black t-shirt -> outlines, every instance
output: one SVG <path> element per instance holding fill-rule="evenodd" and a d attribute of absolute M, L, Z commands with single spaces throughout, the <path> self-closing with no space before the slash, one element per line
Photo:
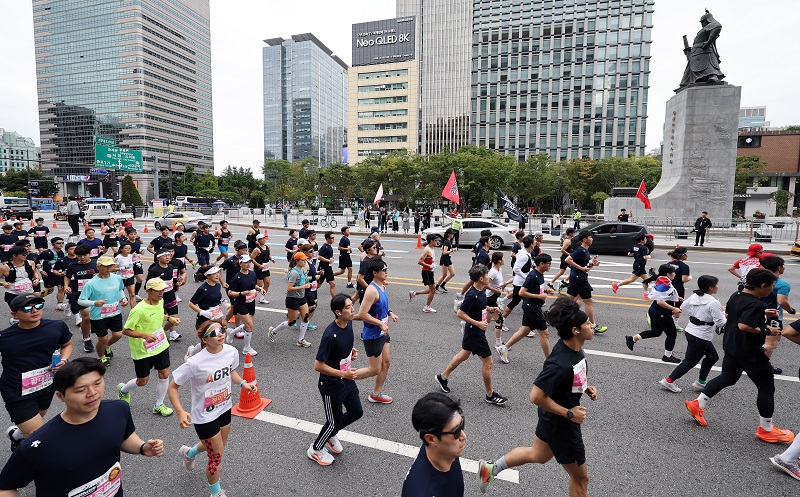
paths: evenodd
<path fill-rule="evenodd" d="M 47 247 L 47 238 L 50 232 L 49 228 L 45 226 L 34 226 L 29 229 L 27 234 L 34 237 L 34 242 L 37 247 L 41 246 L 43 247 Z"/>
<path fill-rule="evenodd" d="M 22 240 L 28 238 L 29 233 L 22 229 L 18 229 L 20 230 L 12 230 L 11 235 L 15 237 L 16 237 L 17 241 Z"/>
<path fill-rule="evenodd" d="M 685 293 L 685 288 L 683 280 L 683 276 L 686 275 L 686 276 L 690 275 L 690 268 L 684 261 L 673 260 L 668 263 L 675 268 L 675 276 L 672 281 L 672 285 L 676 290 L 679 296 L 684 297 Z"/>
<path fill-rule="evenodd" d="M 174 247 L 174 254 L 173 259 L 181 259 L 186 257 L 188 253 L 188 246 L 184 244 L 179 245 L 175 244 Z"/>
<path fill-rule="evenodd" d="M 58 260 L 55 264 L 52 269 L 59 272 L 64 271 L 70 266 L 77 263 L 77 257 L 73 257 L 71 258 L 66 256 Z"/>
<path fill-rule="evenodd" d="M 2 362 L 2 374 L 0 374 L 0 393 L 6 403 L 34 397 L 41 395 L 54 395 L 54 389 L 52 385 L 41 390 L 36 390 L 42 383 L 35 380 L 43 378 L 50 383 L 50 378 L 45 378 L 42 373 L 34 373 L 34 371 L 51 366 L 53 352 L 70 341 L 72 335 L 64 321 L 42 319 L 38 327 L 26 330 L 20 329 L 17 324 L 0 331 L 0 354 Z M 23 389 L 27 392 L 23 396 Z M 49 370 L 45 375 L 50 375 Z"/>
<path fill-rule="evenodd" d="M 491 260 L 489 255 L 487 251 L 482 247 L 478 251 L 475 261 L 476 264 L 482 264 L 488 267 L 491 267 Z"/>
<path fill-rule="evenodd" d="M 18 241 L 17 237 L 9 233 L 10 234 L 0 233 L 0 261 L 4 262 L 10 260 L 10 256 L 8 254 L 8 250 Z"/>
<path fill-rule="evenodd" d="M 339 242 L 339 247 L 345 248 L 349 248 L 351 243 L 348 237 L 346 236 L 341 236 Z M 340 255 L 345 256 L 351 254 L 346 250 L 340 250 Z"/>
<path fill-rule="evenodd" d="M 201 308 L 203 311 L 220 305 L 222 299 L 221 284 L 210 285 L 206 282 L 205 282 L 199 286 L 190 300 L 190 302 Z"/>
<path fill-rule="evenodd" d="M 47 249 L 39 255 L 39 261 L 42 265 L 42 269 L 49 274 L 53 268 L 59 260 L 64 258 L 65 254 L 63 250 L 55 251 L 51 249 Z"/>
<path fill-rule="evenodd" d="M 628 222 L 629 220 L 629 215 L 627 214 L 620 214 L 618 217 L 618 221 L 623 222 Z"/>
<path fill-rule="evenodd" d="M 582 267 L 587 267 L 591 259 L 590 252 L 585 248 L 579 245 L 570 255 L 575 263 Z M 575 278 L 581 281 L 587 281 L 588 277 L 587 273 L 571 267 L 570 279 Z"/>
<path fill-rule="evenodd" d="M 633 255 L 634 260 L 633 265 L 633 270 L 645 270 L 647 260 L 643 258 L 649 254 L 649 248 L 645 245 L 636 243 L 638 244 L 632 245 L 631 252 Z"/>
<path fill-rule="evenodd" d="M 762 333 L 752 333 L 743 331 L 738 328 L 739 323 L 745 324 L 755 328 L 760 328 L 766 325 L 765 306 L 757 297 L 745 292 L 735 292 L 728 301 L 725 310 L 728 316 L 723 339 L 723 348 L 725 352 L 739 358 L 765 358 L 763 347 L 766 336 Z"/>
<path fill-rule="evenodd" d="M 231 256 L 223 262 L 220 266 L 220 268 L 226 271 L 225 275 L 225 279 L 226 283 L 230 284 L 230 282 L 233 278 L 240 270 L 237 256 Z"/>
<path fill-rule="evenodd" d="M 308 234 L 310 230 L 304 227 L 303 227 L 299 230 L 298 234 L 298 238 L 306 239 L 308 238 Z"/>
<path fill-rule="evenodd" d="M 358 274 L 362 275 L 367 285 L 369 285 L 373 280 L 374 276 L 372 272 L 368 270 L 369 265 L 372 260 L 373 259 L 369 257 L 365 257 L 365 258 L 361 260 L 359 267 Z"/>
<path fill-rule="evenodd" d="M 246 235 L 246 239 L 248 243 L 248 250 L 251 251 L 257 246 L 256 237 L 260 233 L 260 229 L 258 228 L 251 228 L 255 231 L 253 232 L 255 233 Z"/>
<path fill-rule="evenodd" d="M 297 249 L 297 239 L 293 238 L 290 237 L 287 241 L 285 245 L 286 250 L 287 249 L 291 251 L 287 253 L 287 260 L 290 262 L 294 254 L 294 252 L 290 252 Z"/>
<path fill-rule="evenodd" d="M 133 242 L 128 241 L 126 237 L 125 239 L 124 239 L 120 242 L 121 246 L 122 244 L 126 244 L 131 246 L 131 254 L 141 254 L 141 242 L 138 238 Z M 136 263 L 141 265 L 141 262 Z"/>
<path fill-rule="evenodd" d="M 570 409 L 580 405 L 580 398 L 587 385 L 587 373 L 588 369 L 583 350 L 575 351 L 566 345 L 560 338 L 553 348 L 534 384 L 546 394 L 557 404 L 565 408 Z M 538 414 L 540 421 L 550 424 L 556 428 L 575 428 L 579 429 L 579 425 L 565 418 L 538 407 Z"/>
<path fill-rule="evenodd" d="M 155 252 L 158 252 L 164 245 L 174 243 L 171 237 L 164 238 L 160 236 L 152 240 L 149 244 L 153 246 Z"/>
<path fill-rule="evenodd" d="M 325 242 L 319 249 L 319 256 L 328 259 L 333 259 L 333 246 Z M 319 262 L 319 269 L 322 270 L 330 266 L 331 264 L 320 259 Z"/>
<path fill-rule="evenodd" d="M 472 285 L 465 295 L 462 303 L 460 309 L 471 318 L 479 322 L 485 319 L 484 315 L 487 305 L 487 298 L 484 290 L 479 291 Z M 465 332 L 484 334 L 485 331 L 472 325 L 472 324 L 466 321 L 465 328 Z"/>
<path fill-rule="evenodd" d="M 214 235 L 210 233 L 206 234 L 202 233 L 197 233 L 195 237 L 195 245 L 198 253 L 208 253 L 213 251 L 213 245 L 215 240 Z"/>
<path fill-rule="evenodd" d="M 531 294 L 540 294 L 542 288 L 544 284 L 544 276 L 535 269 L 532 269 L 528 274 L 522 286 Z M 544 301 L 537 298 L 525 297 L 523 304 L 523 309 L 527 311 L 531 311 L 538 315 L 542 316 L 542 308 Z"/>
<path fill-rule="evenodd" d="M 83 265 L 77 262 L 67 266 L 65 275 L 70 281 L 70 287 L 72 290 L 72 297 L 77 298 L 86 282 L 92 278 L 97 272 L 95 262 L 92 261 Z"/>
<path fill-rule="evenodd" d="M 337 370 L 350 370 L 354 337 L 352 322 L 348 322 L 344 328 L 340 328 L 334 320 L 326 328 L 320 341 L 316 359 Z M 331 376 L 320 373 L 318 386 L 321 392 L 328 394 L 332 393 L 355 381 Z"/>
<path fill-rule="evenodd" d="M 444 239 L 441 245 L 443 250 L 442 251 L 442 258 L 447 258 L 449 261 L 450 257 L 450 252 L 452 251 L 453 243 L 454 242 L 449 239 Z M 448 253 L 445 254 L 445 249 L 446 248 Z"/>
<path fill-rule="evenodd" d="M 401 497 L 464 497 L 464 481 L 459 458 L 455 459 L 448 472 L 442 472 L 431 465 L 426 453 L 426 448 L 424 444 L 407 474 L 402 489 Z"/>
<path fill-rule="evenodd" d="M 230 280 L 228 290 L 235 292 L 243 292 L 253 290 L 255 290 L 257 279 L 254 271 L 249 271 L 246 275 L 240 271 Z M 246 295 L 241 295 L 234 298 L 233 302 L 238 305 L 246 305 Z"/>
<path fill-rule="evenodd" d="M 118 228 L 115 224 L 114 226 L 108 225 L 102 231 L 103 236 L 104 234 L 103 244 L 110 244 L 110 246 L 116 246 L 118 241 L 117 232 Z"/>
<path fill-rule="evenodd" d="M 101 484 L 121 484 L 122 477 L 119 473 L 120 452 L 122 443 L 134 433 L 135 429 L 128 403 L 117 400 L 102 400 L 95 417 L 86 423 L 75 425 L 65 422 L 59 414 L 35 432 L 33 436 L 26 438 L 11 456 L 0 474 L 0 489 L 22 489 L 34 481 L 37 497 L 76 495 L 92 495 L 92 489 Z M 121 485 L 118 491 L 108 495 L 123 496 Z M 71 447 L 81 449 L 64 451 Z"/>
<path fill-rule="evenodd" d="M 158 262 L 153 263 L 148 269 L 146 277 L 146 280 L 158 277 L 167 283 L 169 289 L 165 291 L 163 299 L 165 303 L 175 301 L 174 286 L 174 273 L 176 269 L 173 263 L 179 262 L 177 260 L 169 262 L 166 267 L 162 267 Z"/>

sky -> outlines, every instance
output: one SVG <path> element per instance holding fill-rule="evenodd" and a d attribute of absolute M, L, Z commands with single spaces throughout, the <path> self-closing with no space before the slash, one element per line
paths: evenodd
<path fill-rule="evenodd" d="M 351 61 L 351 24 L 395 17 L 396 0 L 351 1 L 307 0 L 295 2 L 232 1 L 211 0 L 212 62 L 215 168 L 219 174 L 227 165 L 252 168 L 258 176 L 263 162 L 262 64 L 261 55 L 265 39 L 311 32 L 346 63 Z M 653 18 L 646 151 L 657 148 L 662 140 L 665 106 L 681 79 L 686 62 L 681 37 L 687 34 L 690 42 L 700 28 L 699 19 L 707 7 L 724 28 L 717 44 L 727 82 L 742 87 L 741 106 L 767 106 L 767 121 L 774 127 L 800 123 L 800 100 L 795 95 L 800 69 L 790 48 L 796 41 L 796 0 L 773 0 L 760 4 L 747 0 L 705 0 L 702 4 L 693 0 L 657 0 Z M 0 32 L 0 59 L 4 64 L 0 78 L 0 128 L 17 132 L 39 143 L 33 28 L 31 2 L 24 0 L 3 0 L 4 27 Z"/>

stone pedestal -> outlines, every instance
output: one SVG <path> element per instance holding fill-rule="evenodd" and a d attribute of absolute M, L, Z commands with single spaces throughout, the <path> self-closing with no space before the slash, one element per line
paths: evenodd
<path fill-rule="evenodd" d="M 646 211 L 641 201 L 634 198 L 608 198 L 604 205 L 606 219 L 615 219 L 622 207 L 633 211 L 637 220 L 646 222 L 648 218 L 665 219 L 669 217 L 677 224 L 692 223 L 705 210 L 716 226 L 729 224 L 732 212 L 737 150 L 737 131 L 741 93 L 741 87 L 728 84 L 692 86 L 678 93 L 667 102 L 663 146 L 662 174 L 658 185 L 648 185 L 652 210 Z"/>

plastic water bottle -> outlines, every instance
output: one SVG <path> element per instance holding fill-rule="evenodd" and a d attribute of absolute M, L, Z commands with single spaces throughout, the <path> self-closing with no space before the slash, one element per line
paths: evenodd
<path fill-rule="evenodd" d="M 55 369 L 57 365 L 61 362 L 61 354 L 60 349 L 56 349 L 53 353 L 51 357 L 51 369 Z M 51 376 L 55 375 L 55 370 L 51 371 Z"/>

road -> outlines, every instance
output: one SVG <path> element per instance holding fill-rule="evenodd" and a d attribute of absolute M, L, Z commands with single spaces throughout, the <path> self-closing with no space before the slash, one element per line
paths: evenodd
<path fill-rule="evenodd" d="M 470 257 L 465 248 L 455 254 L 456 277 L 447 295 L 437 295 L 433 303 L 437 314 L 424 314 L 422 297 L 409 302 L 408 289 L 420 288 L 416 241 L 384 239 L 388 262 L 390 307 L 401 319 L 391 327 L 392 364 L 384 391 L 395 398 L 393 405 L 372 405 L 365 400 L 374 380 L 359 381 L 365 415 L 343 437 L 345 450 L 331 467 L 319 467 L 304 455 L 324 417 L 312 366 L 320 334 L 332 317 L 327 286 L 321 286 L 319 310 L 314 321 L 321 328 L 306 335 L 313 345 L 309 350 L 295 347 L 293 333 L 283 333 L 274 344 L 267 341 L 266 328 L 283 320 L 285 259 L 282 248 L 287 235 L 271 230 L 269 243 L 276 261 L 267 303 L 258 305 L 253 345 L 260 353 L 254 361 L 262 394 L 274 401 L 257 420 L 235 418 L 223 461 L 222 482 L 229 495 L 271 496 L 341 494 L 397 497 L 420 442 L 410 423 L 411 406 L 425 393 L 439 390 L 434 378 L 460 348 L 460 330 L 452 309 L 453 293 L 465 280 Z M 774 470 L 766 458 L 784 450 L 759 441 L 754 435 L 758 422 L 754 386 L 745 378 L 714 398 L 706 411 L 709 427 L 698 427 L 682 404 L 696 395 L 689 386 L 696 377 L 696 369 L 679 382 L 685 392 L 677 394 L 664 391 L 656 383 L 673 369 L 660 361 L 664 342 L 658 338 L 639 343 L 632 354 L 625 348 L 623 336 L 645 330 L 647 303 L 641 299 L 641 286 L 629 285 L 614 296 L 609 283 L 624 278 L 630 273 L 630 258 L 601 256 L 602 265 L 591 272 L 591 282 L 595 289 L 597 321 L 610 329 L 587 344 L 590 383 L 598 386 L 599 398 L 595 403 L 583 397 L 589 413 L 583 426 L 592 495 L 658 496 L 691 495 L 699 492 L 716 495 L 798 495 L 797 482 Z M 478 458 L 495 459 L 515 446 L 532 443 L 537 413 L 527 397 L 544 360 L 537 339 L 526 339 L 512 350 L 510 365 L 495 361 L 494 382 L 497 390 L 511 399 L 505 408 L 484 403 L 479 361 L 473 357 L 450 376 L 451 395 L 462 402 L 468 438 L 464 459 L 466 495 L 479 495 L 474 470 Z M 124 487 L 129 495 L 207 495 L 202 454 L 195 472 L 188 475 L 177 459 L 179 445 L 196 443 L 194 429 L 180 430 L 176 417 L 160 418 L 150 412 L 156 389 L 154 380 L 147 387 L 133 391 L 131 408 L 139 436 L 164 438 L 167 453 L 158 460 L 123 454 Z M 553 461 L 544 466 L 524 466 L 492 484 L 490 495 L 567 495 L 567 474 Z M 800 430 L 798 387 L 796 345 L 785 341 L 772 360 L 787 373 L 776 378 L 776 426 Z M 688 263 L 695 279 L 702 274 L 714 274 L 721 278 L 720 298 L 724 304 L 737 282 L 725 269 L 736 258 L 734 254 L 690 253 Z M 116 398 L 115 386 L 134 375 L 125 339 L 115 346 L 115 359 L 106 376 L 106 399 Z M 194 318 L 184 303 L 181 307 L 183 339 L 170 348 L 173 368 L 178 366 L 192 338 Z M 797 261 L 787 261 L 786 280 L 800 289 Z M 513 332 L 520 324 L 521 313 L 517 308 L 506 322 Z M 62 319 L 49 296 L 45 318 Z M 180 293 L 187 302 L 197 285 L 191 281 Z M 649 266 L 666 262 L 666 254 L 657 250 Z M 682 358 L 686 341 L 679 335 L 676 355 Z M 71 323 L 78 357 L 80 332 Z M 8 445 L 0 445 L 0 461 L 8 458 Z M 10 424 L 6 411 L 1 410 L 0 427 Z M 49 417 L 60 411 L 60 402 L 55 399 Z M 244 227 L 234 227 L 235 235 L 244 239 Z M 189 406 L 188 392 L 182 391 L 184 406 Z M 64 456 L 80 448 L 64 447 Z M 345 288 L 341 277 L 336 280 L 339 289 Z M 158 235 L 151 230 L 144 242 Z M 722 356 L 720 336 L 715 340 Z M 30 488 L 20 495 L 35 495 Z"/>

